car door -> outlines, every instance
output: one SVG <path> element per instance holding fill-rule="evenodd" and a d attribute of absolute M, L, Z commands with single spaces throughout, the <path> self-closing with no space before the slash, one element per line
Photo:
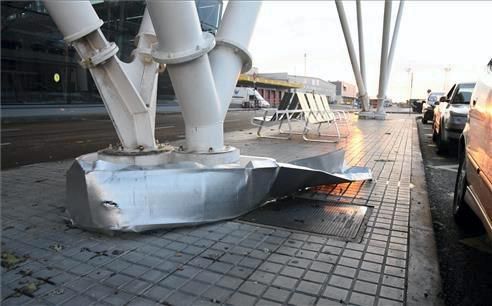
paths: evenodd
<path fill-rule="evenodd" d="M 469 119 L 469 128 L 467 148 L 467 155 L 470 161 L 470 168 L 467 176 L 473 192 L 478 198 L 484 207 L 489 220 L 492 220 L 492 129 L 492 76 L 489 75 L 477 83 L 473 92 L 470 103 Z"/>
<path fill-rule="evenodd" d="M 439 134 L 439 130 L 441 122 L 441 117 L 453 96 L 453 94 L 457 86 L 454 84 L 447 94 L 444 102 L 440 102 L 439 105 L 436 106 L 434 110 L 434 120 L 433 120 L 435 132 Z"/>

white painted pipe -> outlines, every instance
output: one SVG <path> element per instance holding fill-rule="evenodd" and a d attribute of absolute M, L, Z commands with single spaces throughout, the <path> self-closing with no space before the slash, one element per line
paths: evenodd
<path fill-rule="evenodd" d="M 378 100 L 377 113 L 384 113 L 384 101 L 386 93 L 385 92 L 385 85 L 387 73 L 388 61 L 388 56 L 389 38 L 391 22 L 391 14 L 392 4 L 391 0 L 385 0 L 384 13 L 383 25 L 382 38 L 381 57 L 380 62 L 380 72 L 379 81 Z"/>
<path fill-rule="evenodd" d="M 59 1 L 45 0 L 45 6 L 67 42 L 71 43 L 81 58 L 81 65 L 89 69 L 114 125 L 121 143 L 125 150 L 155 149 L 156 145 L 154 137 L 155 109 L 155 92 L 157 84 L 157 64 L 151 61 L 147 63 L 142 57 L 129 64 L 122 63 L 116 55 L 118 48 L 114 43 L 109 43 L 99 28 L 103 23 L 98 17 L 89 1 Z M 151 86 L 141 86 L 141 81 L 145 78 Z M 146 77 L 142 77 L 143 70 L 147 70 Z M 143 39 L 141 45 L 148 42 L 150 48 L 150 42 Z"/>
<path fill-rule="evenodd" d="M 352 67 L 356 81 L 359 92 L 359 97 L 362 101 L 363 111 L 369 111 L 369 101 L 364 83 L 361 74 L 351 36 L 350 31 L 344 9 L 343 4 L 340 0 L 335 1 L 335 2 L 339 18 L 342 28 Z"/>
<path fill-rule="evenodd" d="M 45 0 L 44 5 L 50 14 L 56 25 L 63 35 L 65 41 L 70 42 L 77 40 L 98 29 L 103 25 L 103 21 L 100 19 L 89 1 L 64 1 L 63 5 L 60 5 L 60 1 L 54 0 Z"/>
<path fill-rule="evenodd" d="M 385 93 L 387 92 L 387 88 L 389 83 L 390 73 L 391 75 L 392 64 L 394 56 L 397 40 L 398 35 L 403 11 L 404 4 L 404 0 L 401 0 L 399 6 L 392 37 L 391 45 L 388 57 L 388 64 L 387 71 L 385 79 Z"/>
<path fill-rule="evenodd" d="M 147 0 L 147 6 L 159 43 L 153 50 L 152 55 L 156 61 L 166 64 L 174 90 L 180 104 L 185 123 L 186 145 L 186 150 L 190 152 L 220 152 L 224 150 L 223 129 L 223 121 L 220 102 L 216 92 L 215 85 L 207 53 L 215 46 L 213 35 L 201 31 L 195 1 L 167 1 Z"/>
<path fill-rule="evenodd" d="M 216 36 L 216 47 L 211 51 L 209 55 L 217 92 L 221 106 L 222 118 L 225 118 L 232 96 L 235 87 L 240 73 L 249 71 L 252 66 L 252 61 L 248 49 L 261 6 L 261 1 L 229 1 Z"/>
<path fill-rule="evenodd" d="M 361 6 L 361 2 L 360 0 L 356 0 L 357 21 L 358 33 L 359 58 L 360 64 L 360 70 L 363 83 L 367 90 L 366 70 L 365 59 L 364 45 L 363 30 L 362 9 Z"/>

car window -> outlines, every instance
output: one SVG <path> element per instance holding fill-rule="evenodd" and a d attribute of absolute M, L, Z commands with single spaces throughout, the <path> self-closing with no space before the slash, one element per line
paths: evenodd
<path fill-rule="evenodd" d="M 453 93 L 456 86 L 456 84 L 452 86 L 452 87 L 448 92 L 446 96 L 446 99 L 449 100 L 451 98 L 452 94 Z"/>
<path fill-rule="evenodd" d="M 469 104 L 473 89 L 473 86 L 460 86 L 457 93 L 454 97 L 452 103 L 461 104 Z"/>
<path fill-rule="evenodd" d="M 438 101 L 440 97 L 444 95 L 444 93 L 431 93 L 428 98 L 429 103 L 430 102 L 434 102 Z"/>

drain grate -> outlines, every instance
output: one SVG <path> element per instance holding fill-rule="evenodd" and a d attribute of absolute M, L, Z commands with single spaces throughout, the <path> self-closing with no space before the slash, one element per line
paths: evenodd
<path fill-rule="evenodd" d="M 285 228 L 293 230 L 326 235 L 343 241 L 360 242 L 365 231 L 369 217 L 372 212 L 372 206 L 365 206 L 342 204 L 331 202 L 303 199 L 295 198 L 297 199 L 286 199 L 269 204 L 257 209 L 246 215 L 241 217 L 240 220 L 253 223 Z"/>

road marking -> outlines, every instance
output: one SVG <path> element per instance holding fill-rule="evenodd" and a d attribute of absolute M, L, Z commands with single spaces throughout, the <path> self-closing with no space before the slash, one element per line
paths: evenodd
<path fill-rule="evenodd" d="M 436 147 L 436 145 L 434 144 L 428 144 L 429 147 Z"/>
<path fill-rule="evenodd" d="M 225 120 L 225 123 L 230 122 L 237 122 L 242 120 L 240 119 L 231 119 L 229 120 Z"/>
<path fill-rule="evenodd" d="M 5 143 L 1 143 L 0 146 L 8 145 L 12 144 L 8 142 Z"/>
<path fill-rule="evenodd" d="M 423 134 L 428 137 L 432 137 L 433 134 Z"/>
<path fill-rule="evenodd" d="M 173 125 L 171 126 L 166 126 L 158 127 L 154 128 L 157 130 L 162 129 L 168 129 L 176 127 Z"/>
<path fill-rule="evenodd" d="M 441 170 L 445 170 L 458 173 L 458 169 L 459 165 L 457 164 L 453 164 L 449 165 L 433 166 L 426 166 L 433 169 Z"/>

